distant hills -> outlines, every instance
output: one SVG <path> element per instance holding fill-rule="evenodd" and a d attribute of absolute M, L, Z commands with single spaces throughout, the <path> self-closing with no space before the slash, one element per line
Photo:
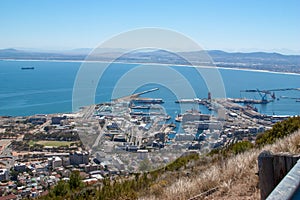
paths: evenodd
<path fill-rule="evenodd" d="M 82 54 L 78 53 L 78 54 L 71 52 L 73 53 L 67 53 L 69 52 L 64 53 L 42 52 L 37 52 L 21 50 L 14 49 L 10 48 L 12 49 L 4 49 L 0 50 L 0 59 L 13 59 L 38 60 L 85 60 L 83 59 L 87 56 L 84 54 Z"/>
<path fill-rule="evenodd" d="M 185 52 L 171 53 L 163 50 L 141 51 L 135 51 L 123 54 L 127 51 L 123 49 L 96 49 L 98 51 L 89 56 L 89 60 L 102 61 L 111 61 L 117 57 L 116 61 L 132 63 L 151 63 L 174 64 L 195 64 L 197 65 L 212 64 L 212 63 L 207 63 L 207 59 L 203 62 L 200 56 L 207 53 L 211 58 L 214 65 L 219 67 L 238 68 L 243 68 L 261 70 L 266 70 L 280 72 L 287 72 L 300 73 L 300 55 L 285 55 L 277 53 L 258 52 L 246 53 L 235 52 L 231 53 L 219 50 L 212 50 L 204 52 L 197 52 L 193 51 L 189 52 Z M 10 48 L 12 49 L 0 49 L 0 59 L 13 59 L 36 60 L 70 60 L 83 61 L 93 49 L 86 48 L 63 51 L 48 51 L 38 52 L 27 50 L 21 50 Z M 193 63 L 189 63 L 187 60 L 191 61 Z M 182 56 L 188 60 L 183 59 L 181 56 Z"/>
<path fill-rule="evenodd" d="M 217 66 L 235 68 L 245 68 L 261 70 L 266 70 L 280 72 L 285 72 L 300 73 L 300 55 L 284 55 L 277 53 L 256 52 L 250 53 L 229 53 L 221 51 L 217 51 L 209 51 L 209 54 L 212 58 Z"/>

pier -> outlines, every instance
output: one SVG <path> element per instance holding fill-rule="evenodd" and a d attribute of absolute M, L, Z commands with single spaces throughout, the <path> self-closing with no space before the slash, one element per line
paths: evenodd
<path fill-rule="evenodd" d="M 141 92 L 132 94 L 132 95 L 121 97 L 116 99 L 112 99 L 112 101 L 118 102 L 125 101 L 129 101 L 133 99 L 136 99 L 141 95 L 145 94 L 159 90 L 159 88 L 155 88 L 147 90 Z"/>
<path fill-rule="evenodd" d="M 258 100 L 254 99 L 238 98 L 234 98 L 236 99 L 230 98 L 229 100 L 234 103 L 238 103 L 251 104 L 264 104 L 274 101 L 272 100 Z"/>

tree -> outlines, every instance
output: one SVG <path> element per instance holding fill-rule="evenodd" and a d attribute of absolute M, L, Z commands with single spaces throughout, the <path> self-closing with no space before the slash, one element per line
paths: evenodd
<path fill-rule="evenodd" d="M 68 193 L 69 189 L 68 191 L 68 186 L 66 182 L 62 180 L 61 179 L 55 187 L 54 186 L 52 193 L 53 191 L 54 196 L 64 196 Z"/>
<path fill-rule="evenodd" d="M 75 190 L 81 187 L 82 187 L 83 183 L 82 183 L 79 171 L 73 171 L 70 176 L 69 184 L 70 190 Z"/>
<path fill-rule="evenodd" d="M 254 146 L 251 142 L 247 141 L 240 141 L 242 142 L 238 142 L 232 145 L 231 149 L 235 155 L 246 151 L 250 149 Z"/>

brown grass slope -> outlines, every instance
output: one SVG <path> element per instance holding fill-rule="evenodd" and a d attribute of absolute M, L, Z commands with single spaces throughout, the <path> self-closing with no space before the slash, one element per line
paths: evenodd
<path fill-rule="evenodd" d="M 219 155 L 209 158 L 201 158 L 197 161 L 191 163 L 183 169 L 178 172 L 164 174 L 156 183 L 151 185 L 148 191 L 139 198 L 142 199 L 168 199 L 172 200 L 177 199 L 246 199 L 260 199 L 260 195 L 258 185 L 258 169 L 257 158 L 260 152 L 264 150 L 269 150 L 274 153 L 283 152 L 288 152 L 294 154 L 300 154 L 300 131 L 298 131 L 282 139 L 278 140 L 273 144 L 267 145 L 260 149 L 252 149 L 243 153 L 233 156 L 227 158 L 223 158 Z"/>

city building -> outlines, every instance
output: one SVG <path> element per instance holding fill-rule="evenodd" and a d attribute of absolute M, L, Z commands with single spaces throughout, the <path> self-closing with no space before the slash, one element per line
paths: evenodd
<path fill-rule="evenodd" d="M 184 113 L 182 116 L 182 121 L 183 123 L 187 122 L 196 121 L 201 121 L 208 120 L 210 119 L 210 115 L 198 113 L 199 112 L 186 112 L 188 113 Z"/>
<path fill-rule="evenodd" d="M 9 171 L 6 169 L 0 169 L 0 181 L 9 180 Z"/>
<path fill-rule="evenodd" d="M 48 159 L 48 166 L 49 166 L 53 169 L 61 167 L 63 164 L 62 159 L 60 157 L 56 156 L 55 157 L 49 158 Z"/>
<path fill-rule="evenodd" d="M 67 117 L 65 116 L 60 117 L 58 116 L 54 116 L 56 117 L 52 117 L 51 120 L 52 124 L 60 125 L 61 121 L 67 119 Z"/>
<path fill-rule="evenodd" d="M 28 122 L 36 125 L 44 124 L 46 122 L 46 118 L 44 117 L 32 117 L 28 119 Z"/>
<path fill-rule="evenodd" d="M 18 163 L 14 165 L 14 170 L 18 172 L 22 172 L 26 171 L 26 165 L 23 163 Z"/>
<path fill-rule="evenodd" d="M 176 134 L 175 139 L 175 141 L 193 141 L 195 139 L 195 135 L 193 134 Z"/>
<path fill-rule="evenodd" d="M 88 164 L 89 160 L 89 153 L 87 152 L 83 152 L 77 151 L 69 154 L 71 155 L 69 156 L 70 160 L 70 165 Z"/>

